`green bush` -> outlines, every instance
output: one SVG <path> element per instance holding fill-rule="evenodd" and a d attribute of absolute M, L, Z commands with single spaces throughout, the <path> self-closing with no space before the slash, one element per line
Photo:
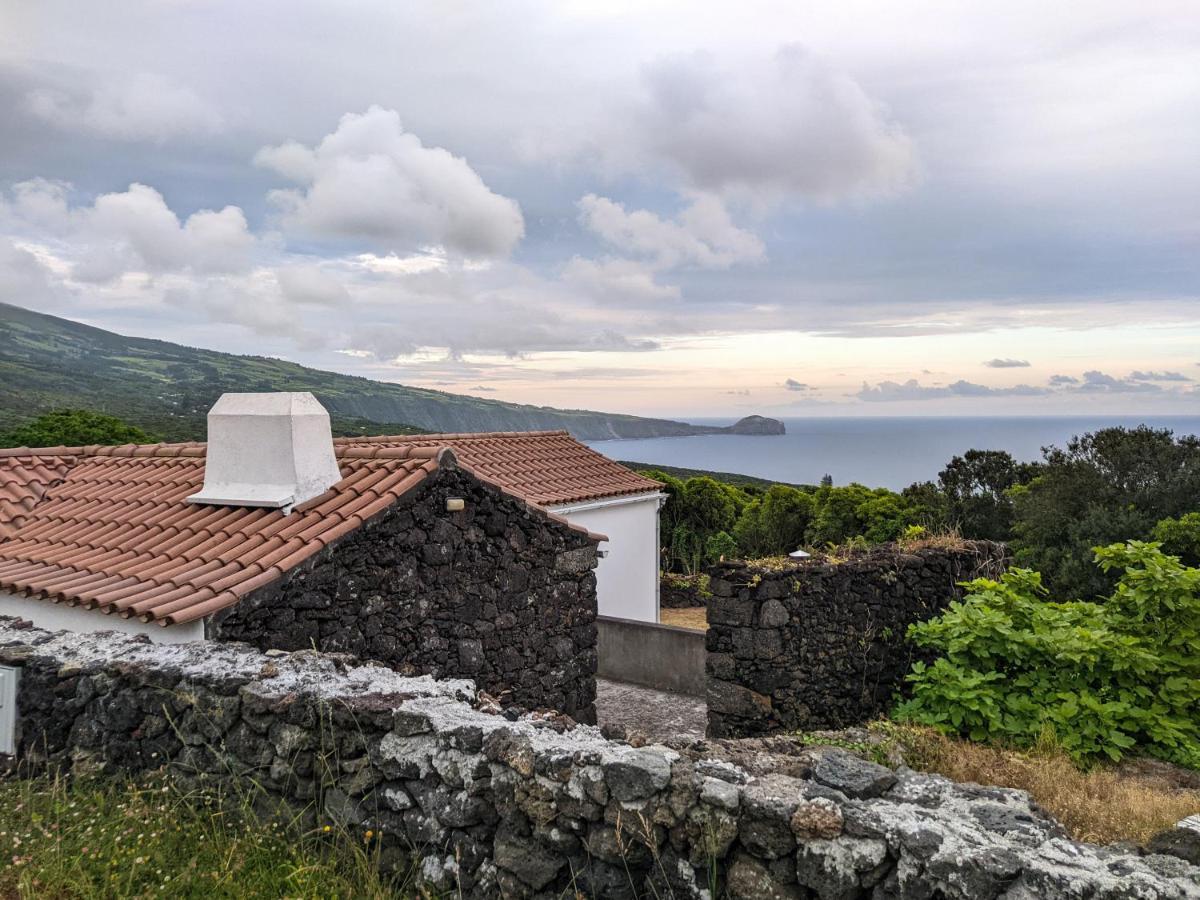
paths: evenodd
<path fill-rule="evenodd" d="M 1152 533 L 1152 539 L 1161 543 L 1164 551 L 1177 556 L 1187 565 L 1200 566 L 1200 512 L 1191 512 L 1177 518 L 1167 518 L 1158 522 Z"/>
<path fill-rule="evenodd" d="M 1039 573 L 1014 568 L 998 582 L 982 578 L 966 584 L 969 594 L 935 619 L 909 627 L 910 640 L 943 653 L 931 666 L 918 662 L 909 676 L 913 696 L 896 707 L 894 717 L 978 740 L 998 740 L 1028 747 L 1049 730 L 1076 761 L 1085 762 L 1104 756 L 1117 760 L 1133 750 L 1200 769 L 1200 570 L 1183 566 L 1177 558 L 1164 554 L 1157 543 L 1134 541 L 1096 549 L 1093 557 L 1103 571 L 1121 572 L 1114 592 L 1100 603 L 1047 601 Z"/>
<path fill-rule="evenodd" d="M 115 417 L 87 410 L 73 409 L 60 409 L 46 413 L 24 425 L 0 435 L 0 447 L 36 447 L 106 445 L 154 442 L 157 438 Z"/>

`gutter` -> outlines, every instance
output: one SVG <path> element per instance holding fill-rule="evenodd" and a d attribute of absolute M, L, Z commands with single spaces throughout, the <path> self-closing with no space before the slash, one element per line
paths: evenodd
<path fill-rule="evenodd" d="M 657 505 L 661 507 L 666 498 L 665 494 L 660 491 L 654 492 L 620 496 L 582 503 L 557 506 L 547 506 L 546 509 L 559 515 L 563 515 L 597 509 L 613 507 L 648 501 L 652 499 L 657 501 Z"/>

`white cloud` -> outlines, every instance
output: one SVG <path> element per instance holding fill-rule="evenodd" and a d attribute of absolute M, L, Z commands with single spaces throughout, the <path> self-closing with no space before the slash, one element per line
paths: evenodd
<path fill-rule="evenodd" d="M 298 234 L 362 241 L 402 256 L 421 246 L 433 244 L 464 256 L 506 256 L 524 235 L 523 219 L 517 202 L 492 192 L 469 164 L 441 147 L 425 147 L 417 136 L 404 130 L 398 113 L 373 106 L 364 114 L 344 114 L 336 130 L 311 149 L 293 141 L 260 150 L 254 161 L 303 187 L 271 192 L 287 229 Z"/>
<path fill-rule="evenodd" d="M 134 270 L 154 274 L 186 271 L 199 274 L 242 272 L 250 268 L 257 243 L 240 208 L 229 205 L 220 210 L 199 210 L 182 222 L 157 190 L 142 184 L 132 183 L 126 191 L 99 195 L 90 206 L 70 206 L 68 202 L 69 185 L 38 178 L 15 185 L 9 203 L 0 196 L 0 222 L 10 229 L 38 232 L 62 242 L 72 256 L 71 276 L 82 282 L 108 283 Z"/>
<path fill-rule="evenodd" d="M 407 274 L 419 274 L 427 272 L 445 270 L 449 262 L 443 252 L 435 250 L 403 257 L 392 254 L 382 256 L 370 253 L 362 253 L 354 257 L 354 263 L 371 272 L 394 275 Z"/>
<path fill-rule="evenodd" d="M 26 107 L 37 117 L 65 131 L 88 133 L 106 138 L 129 141 L 148 140 L 163 141 L 169 138 L 216 131 L 221 127 L 221 116 L 190 88 L 153 73 L 139 73 L 132 76 L 104 82 L 92 89 L 69 91 L 52 87 L 36 88 L 26 95 Z"/>
<path fill-rule="evenodd" d="M 74 211 L 73 216 L 77 238 L 84 241 L 86 248 L 73 276 L 84 281 L 108 281 L 131 269 L 142 268 L 151 273 L 189 270 L 200 273 L 219 273 L 245 271 L 250 265 L 256 238 L 250 234 L 242 209 L 229 205 L 218 211 L 200 210 L 181 222 L 157 190 L 135 182 L 125 192 L 105 194 L 97 198 L 92 207 Z"/>
<path fill-rule="evenodd" d="M 608 259 L 600 261 L 574 256 L 564 268 L 562 277 L 565 284 L 601 302 L 631 305 L 659 305 L 665 302 L 676 302 L 682 297 L 682 291 L 678 286 L 662 284 L 656 281 L 654 267 L 638 261 L 622 259 Z"/>
<path fill-rule="evenodd" d="M 731 62 L 703 52 L 663 59 L 644 71 L 645 95 L 634 113 L 628 138 L 638 156 L 648 156 L 674 168 L 690 187 L 771 202 L 790 196 L 821 200 L 892 192 L 908 185 L 915 175 L 915 157 L 912 141 L 895 121 L 848 75 L 834 69 L 798 45 L 785 45 L 771 55 Z"/>
<path fill-rule="evenodd" d="M 1164 371 L 1160 372 L 1152 371 L 1141 371 L 1135 370 L 1127 377 L 1129 381 L 1146 382 L 1189 382 L 1193 380 L 1179 372 L 1169 371 Z"/>
<path fill-rule="evenodd" d="M 719 198 L 709 195 L 697 195 L 679 215 L 677 222 L 666 220 L 647 210 L 627 212 L 623 204 L 589 193 L 579 201 L 580 217 L 585 227 L 619 250 L 638 256 L 648 257 L 657 267 L 672 268 L 682 265 L 724 269 L 738 263 L 760 262 L 766 259 L 765 246 L 755 234 L 737 227 L 732 221 L 724 204 Z"/>
<path fill-rule="evenodd" d="M 282 267 L 276 270 L 275 275 L 283 295 L 290 302 L 323 306 L 341 306 L 349 303 L 351 299 L 350 294 L 341 280 L 315 263 L 299 263 Z"/>
<path fill-rule="evenodd" d="M 0 301 L 32 306 L 51 305 L 62 299 L 65 292 L 61 290 L 58 281 L 33 251 L 0 235 Z"/>

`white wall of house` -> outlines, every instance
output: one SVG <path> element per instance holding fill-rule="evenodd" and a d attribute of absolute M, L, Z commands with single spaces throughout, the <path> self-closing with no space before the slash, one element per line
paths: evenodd
<path fill-rule="evenodd" d="M 609 540 L 599 547 L 608 554 L 599 560 L 597 570 L 598 614 L 655 623 L 659 618 L 659 547 L 658 514 L 662 494 L 656 493 L 556 507 L 552 510 L 571 522 L 607 536 Z"/>
<path fill-rule="evenodd" d="M 124 634 L 147 634 L 154 643 L 181 643 L 205 639 L 203 620 L 164 627 L 155 623 L 144 623 L 135 618 L 126 618 L 93 610 L 0 592 L 0 616 L 14 616 L 31 621 L 39 628 L 52 631 L 65 630 L 87 633 L 105 631 L 112 631 Z"/>

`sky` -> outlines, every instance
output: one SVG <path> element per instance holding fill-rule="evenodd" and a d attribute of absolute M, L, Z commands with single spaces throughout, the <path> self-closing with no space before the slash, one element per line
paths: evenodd
<path fill-rule="evenodd" d="M 1197 414 L 1200 406 L 1200 11 L 1195 2 L 1141 2 L 789 2 L 358 2 L 175 0 L 90 4 L 45 0 L 0 4 L 0 300 L 130 334 L 502 400 L 670 416 Z"/>

